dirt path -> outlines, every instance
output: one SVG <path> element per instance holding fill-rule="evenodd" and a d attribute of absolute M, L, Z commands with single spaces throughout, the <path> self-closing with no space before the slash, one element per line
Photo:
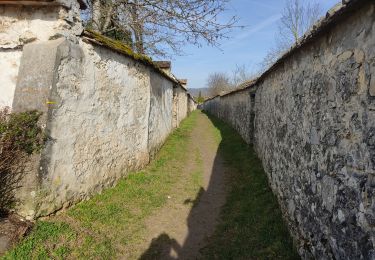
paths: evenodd
<path fill-rule="evenodd" d="M 252 149 L 229 126 L 213 117 L 209 118 L 198 110 L 184 121 L 179 128 L 172 134 L 150 165 L 141 171 L 130 174 L 116 185 L 91 199 L 80 203 L 57 216 L 38 221 L 27 237 L 9 253 L 7 259 L 164 259 L 168 260 L 177 259 L 299 259 L 278 205 L 277 200 L 268 185 L 268 180 L 261 163 Z M 11 242 L 9 235 L 26 233 L 16 233 L 10 222 L 0 220 L 0 250 Z"/>
<path fill-rule="evenodd" d="M 191 135 L 191 140 L 188 151 L 191 155 L 181 179 L 179 180 L 170 196 L 167 205 L 162 208 L 146 221 L 147 231 L 143 253 L 140 259 L 196 259 L 200 257 L 199 251 L 205 244 L 207 237 L 213 233 L 219 217 L 221 207 L 225 202 L 226 192 L 225 185 L 226 181 L 225 174 L 226 170 L 223 162 L 220 156 L 217 152 L 219 144 L 215 140 L 212 122 L 203 114 L 199 114 L 197 121 L 196 126 Z M 193 175 L 200 177 L 201 187 L 197 189 L 197 185 L 191 185 Z"/>

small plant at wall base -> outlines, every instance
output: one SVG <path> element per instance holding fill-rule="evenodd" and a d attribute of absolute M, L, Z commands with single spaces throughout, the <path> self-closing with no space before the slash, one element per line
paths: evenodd
<path fill-rule="evenodd" d="M 20 188 L 20 182 L 26 171 L 26 163 L 29 156 L 36 152 L 39 152 L 43 145 L 43 136 L 42 131 L 38 124 L 41 113 L 36 111 L 17 113 L 10 113 L 9 109 L 4 109 L 0 111 L 0 214 L 3 214 L 13 206 L 15 202 L 14 193 L 15 189 Z"/>

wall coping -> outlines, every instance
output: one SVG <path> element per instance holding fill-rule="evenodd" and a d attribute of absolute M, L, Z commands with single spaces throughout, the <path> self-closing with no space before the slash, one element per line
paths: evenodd
<path fill-rule="evenodd" d="M 191 94 L 192 93 L 187 92 L 187 96 L 196 104 L 197 104 L 197 102 Z"/>
<path fill-rule="evenodd" d="M 217 95 L 204 101 L 209 101 L 218 97 L 224 97 L 253 87 L 257 85 L 261 82 L 271 73 L 277 69 L 277 67 L 294 54 L 299 50 L 303 48 L 308 44 L 312 42 L 325 33 L 332 27 L 342 20 L 345 16 L 349 14 L 357 7 L 364 4 L 373 1 L 371 0 L 342 0 L 342 2 L 337 4 L 328 11 L 325 16 L 316 22 L 309 31 L 308 31 L 293 45 L 272 65 L 256 79 L 250 83 L 246 82 L 241 84 L 250 84 L 244 87 L 245 88 L 236 89 L 222 95 Z"/>
<path fill-rule="evenodd" d="M 81 36 L 83 40 L 112 50 L 116 52 L 126 56 L 147 66 L 151 68 L 160 74 L 167 79 L 174 83 L 175 83 L 174 87 L 180 87 L 186 91 L 186 89 L 181 85 L 180 81 L 169 75 L 160 68 L 157 63 L 153 62 L 151 58 L 145 55 L 135 53 L 129 46 L 120 41 L 112 39 L 101 34 L 95 31 L 85 29 Z"/>
<path fill-rule="evenodd" d="M 0 5 L 16 5 L 35 6 L 62 6 L 70 8 L 71 6 L 66 1 L 62 0 L 0 0 Z M 87 6 L 86 0 L 78 0 L 76 1 L 80 4 L 80 8 L 83 10 L 87 9 L 88 5 Z"/>

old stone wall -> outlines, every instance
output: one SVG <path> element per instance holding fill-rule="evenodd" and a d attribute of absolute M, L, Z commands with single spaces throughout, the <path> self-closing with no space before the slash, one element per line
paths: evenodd
<path fill-rule="evenodd" d="M 197 104 L 195 100 L 194 100 L 190 94 L 188 94 L 187 99 L 188 114 L 189 114 L 195 110 L 197 109 Z"/>
<path fill-rule="evenodd" d="M 205 103 L 204 109 L 229 122 L 248 141 L 243 133 L 242 127 L 237 127 L 236 122 L 246 121 L 252 103 L 249 99 L 249 91 L 255 88 L 254 123 L 248 127 L 249 135 L 254 135 L 253 144 L 262 162 L 272 188 L 277 197 L 292 234 L 295 238 L 300 255 L 306 259 L 375 259 L 375 93 L 375 5 L 373 1 L 346 1 L 349 5 L 335 8 L 322 23 L 324 30 L 293 50 L 262 76 L 249 90 L 214 98 Z M 337 19 L 330 21 L 330 15 L 338 15 Z"/>
<path fill-rule="evenodd" d="M 187 91 L 183 87 L 179 87 L 174 89 L 173 98 L 173 125 L 175 128 L 179 126 L 182 120 L 187 116 L 188 110 L 188 104 Z"/>
<path fill-rule="evenodd" d="M 228 95 L 220 96 L 214 98 L 206 102 L 205 103 L 205 109 L 219 118 L 224 120 L 232 126 L 241 136 L 248 144 L 252 143 L 254 130 L 252 128 L 254 124 L 254 110 L 255 98 L 254 89 L 246 89 L 242 90 L 233 92 Z"/>
<path fill-rule="evenodd" d="M 82 26 L 79 20 L 73 19 L 79 11 L 77 3 L 70 10 L 61 6 L 47 6 L 42 8 L 29 6 L 27 7 L 8 5 L 0 5 L 0 68 L 5 68 L 0 70 L 0 86 L 1 90 L 0 101 L 0 107 L 12 107 L 13 98 L 17 80 L 23 46 L 28 43 L 45 41 L 52 39 L 58 35 L 63 35 L 80 34 L 82 31 Z"/>
<path fill-rule="evenodd" d="M 7 107 L 12 107 L 13 97 L 14 99 L 14 93 L 16 85 L 19 67 L 20 59 L 21 59 L 22 51 L 20 50 L 8 50 L 0 49 L 0 68 L 8 68 L 0 70 L 0 79 L 1 77 L 0 86 L 1 90 L 0 101 L 0 108 Z"/>
<path fill-rule="evenodd" d="M 173 90 L 178 89 L 173 82 L 151 68 L 105 47 L 86 43 L 80 39 L 78 45 L 63 38 L 52 42 L 29 44 L 23 54 L 26 58 L 28 52 L 42 56 L 38 51 L 48 50 L 47 56 L 53 53 L 45 46 L 53 44 L 56 55 L 55 67 L 50 73 L 52 81 L 45 80 L 45 86 L 52 85 L 52 89 L 40 92 L 44 97 L 21 93 L 34 93 L 29 84 L 17 85 L 13 110 L 18 111 L 25 110 L 25 102 L 31 99 L 27 108 L 33 109 L 29 104 L 35 104 L 35 109 L 42 110 L 40 103 L 47 109 L 46 129 L 49 139 L 39 161 L 39 185 L 35 191 L 35 209 L 23 209 L 20 205 L 20 212 L 31 217 L 43 216 L 91 196 L 106 187 L 111 186 L 126 173 L 144 167 L 163 143 L 172 130 Z M 21 83 L 24 76 L 26 82 L 30 83 L 29 73 L 19 75 Z M 37 69 L 31 74 L 48 76 Z M 186 101 L 178 101 L 178 106 L 186 105 Z M 37 82 L 44 82 L 41 78 L 37 77 Z M 43 100 L 48 100 L 47 106 Z M 179 114 L 181 121 L 183 115 Z"/>
<path fill-rule="evenodd" d="M 185 117 L 186 119 L 186 117 L 188 113 L 188 103 L 187 90 L 182 88 L 183 89 L 179 91 L 178 92 L 178 99 L 177 97 L 178 103 L 178 111 L 177 115 L 178 119 L 178 126 Z M 177 88 L 180 89 L 182 89 L 181 88 Z"/>
<path fill-rule="evenodd" d="M 151 73 L 150 78 L 151 87 L 150 104 L 150 112 L 148 125 L 149 129 L 148 144 L 149 153 L 153 156 L 156 151 L 160 148 L 169 134 L 173 129 L 173 116 L 172 112 L 173 108 L 173 93 L 174 85 L 171 81 L 167 80 L 159 75 L 155 73 Z"/>
<path fill-rule="evenodd" d="M 0 76 L 4 76 L 4 80 L 0 81 L 0 88 L 4 95 L 0 95 L 0 107 L 11 106 L 14 112 L 37 110 L 43 113 L 40 123 L 47 137 L 45 147 L 40 154 L 34 156 L 30 162 L 30 169 L 16 193 L 19 202 L 16 209 L 19 214 L 29 219 L 47 215 L 89 197 L 114 184 L 127 173 L 145 166 L 162 145 L 174 127 L 174 120 L 178 123 L 187 116 L 188 105 L 187 92 L 175 78 L 158 69 L 149 58 L 133 55 L 126 47 L 102 37 L 95 38 L 94 33 L 82 33 L 82 26 L 77 16 L 78 6 L 76 1 L 64 0 L 64 6 L 49 6 L 27 7 L 0 5 L 0 25 L 7 25 L 3 32 L 9 37 L 0 41 Z M 19 41 L 25 33 L 29 38 L 25 41 Z M 175 119 L 173 111 L 177 111 Z"/>

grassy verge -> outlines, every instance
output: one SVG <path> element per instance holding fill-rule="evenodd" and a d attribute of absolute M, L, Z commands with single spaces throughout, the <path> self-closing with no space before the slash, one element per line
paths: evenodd
<path fill-rule="evenodd" d="M 195 125 L 198 112 L 193 112 L 168 139 L 152 163 L 144 170 L 136 173 L 132 173 L 120 181 L 116 187 L 109 189 L 89 200 L 76 205 L 60 216 L 52 218 L 47 221 L 38 221 L 31 234 L 16 247 L 5 255 L 2 259 L 112 259 L 118 256 L 126 256 L 133 259 L 132 246 L 140 240 L 145 231 L 144 220 L 156 210 L 166 204 L 168 194 L 179 177 L 189 154 L 185 152 L 190 138 L 190 133 Z M 193 176 L 193 182 L 199 183 L 198 173 Z"/>
<path fill-rule="evenodd" d="M 260 161 L 251 147 L 249 147 L 233 129 L 221 121 L 211 116 L 208 116 L 216 127 L 212 130 L 219 145 L 219 152 L 223 157 L 227 165 L 232 171 L 230 178 L 230 188 L 227 197 L 227 201 L 221 213 L 221 222 L 214 234 L 209 240 L 209 244 L 201 251 L 205 259 L 299 259 L 290 236 L 281 215 L 277 200 L 268 186 L 267 178 Z"/>
<path fill-rule="evenodd" d="M 63 214 L 45 221 L 38 221 L 31 234 L 5 256 L 4 259 L 134 259 L 140 255 L 136 247 L 145 236 L 145 220 L 166 204 L 169 195 L 174 192 L 176 184 L 184 183 L 181 189 L 193 199 L 185 202 L 193 205 L 199 201 L 197 194 L 202 181 L 203 159 L 198 150 L 187 152 L 190 140 L 190 133 L 196 125 L 197 116 L 202 116 L 198 110 L 182 123 L 180 128 L 171 135 L 152 163 L 145 170 L 130 174 L 119 182 L 117 186 L 107 190 L 88 201 L 80 203 Z M 219 146 L 219 152 L 231 171 L 227 201 L 221 213 L 221 221 L 215 232 L 202 252 L 204 259 L 299 259 L 283 220 L 277 201 L 268 186 L 266 175 L 252 148 L 245 144 L 237 133 L 227 125 L 210 116 L 214 126 L 206 130 L 211 132 Z M 193 153 L 195 163 L 188 178 L 182 175 L 188 158 Z"/>

